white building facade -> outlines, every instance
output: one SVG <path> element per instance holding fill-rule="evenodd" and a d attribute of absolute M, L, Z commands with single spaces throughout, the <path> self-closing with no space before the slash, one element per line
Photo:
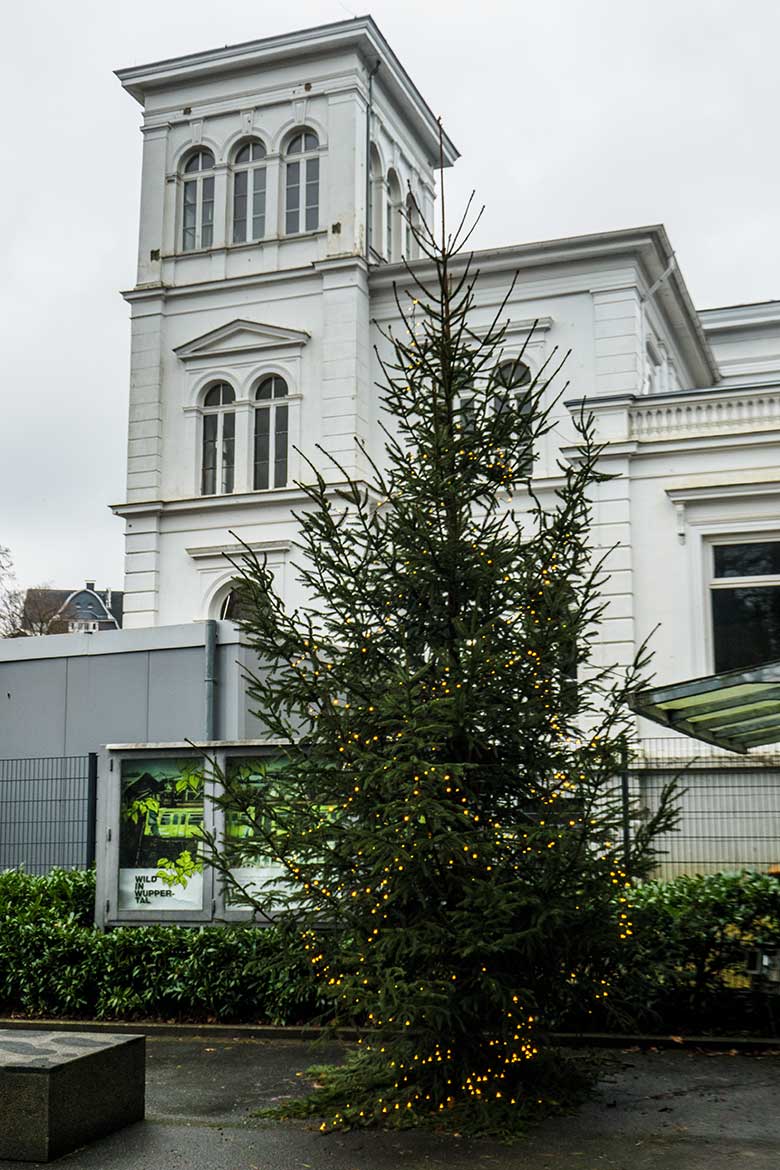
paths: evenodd
<path fill-rule="evenodd" d="M 459 157 L 370 17 L 359 19 L 119 72 L 121 83 L 142 106 L 144 143 L 138 282 L 125 296 L 132 311 L 132 351 L 127 498 L 113 509 L 126 521 L 125 628 L 169 625 L 224 616 L 232 570 L 222 553 L 238 549 L 236 535 L 269 557 L 282 595 L 293 603 L 298 595 L 289 553 L 296 534 L 292 511 L 304 498 L 293 482 L 305 475 L 296 447 L 333 479 L 318 443 L 358 479 L 366 475 L 356 438 L 379 456 L 382 447 L 376 346 L 384 344 L 379 329 L 398 321 L 392 283 L 403 279 L 402 257 L 416 259 L 403 216 L 409 191 L 427 219 L 434 213 L 434 171 Z M 610 548 L 607 615 L 598 652 L 604 662 L 628 662 L 652 629 L 659 683 L 780 656 L 780 302 L 696 312 L 662 226 L 483 251 L 475 328 L 491 319 L 516 271 L 505 356 L 514 357 L 539 320 L 524 357 L 533 375 L 553 349 L 573 351 L 565 373 L 571 384 L 534 466 L 535 487 L 543 500 L 559 483 L 557 463 L 572 442 L 571 414 L 585 398 L 607 443 L 606 465 L 617 477 L 600 487 L 594 518 L 596 547 Z"/>

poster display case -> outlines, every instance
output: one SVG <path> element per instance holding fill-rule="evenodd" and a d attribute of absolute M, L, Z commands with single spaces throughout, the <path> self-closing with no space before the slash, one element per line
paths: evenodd
<path fill-rule="evenodd" d="M 221 808 L 214 799 L 219 790 L 221 776 L 228 775 L 249 787 L 273 784 L 273 776 L 285 765 L 284 748 L 264 740 L 199 744 L 111 745 L 100 754 L 98 781 L 96 924 L 101 927 L 137 922 L 175 922 L 192 924 L 251 920 L 254 912 L 241 892 L 225 882 L 207 863 L 203 832 L 239 845 L 250 842 L 255 830 L 250 818 Z M 279 866 L 250 857 L 233 871 L 238 885 L 249 893 L 261 889 L 279 873 Z"/>
<path fill-rule="evenodd" d="M 253 856 L 231 870 L 238 887 L 232 886 L 225 891 L 225 908 L 236 909 L 246 905 L 246 896 L 242 896 L 242 890 L 248 896 L 268 889 L 268 883 L 278 876 L 281 868 L 269 858 L 263 864 L 255 855 L 252 849 Z M 249 788 L 273 789 L 274 774 L 284 766 L 284 758 L 268 755 L 263 757 L 234 755 L 226 759 L 226 772 L 228 779 Z M 251 819 L 228 809 L 225 814 L 224 825 L 224 835 L 238 851 L 244 842 L 251 842 L 256 833 Z M 272 826 L 264 826 L 270 832 Z"/>

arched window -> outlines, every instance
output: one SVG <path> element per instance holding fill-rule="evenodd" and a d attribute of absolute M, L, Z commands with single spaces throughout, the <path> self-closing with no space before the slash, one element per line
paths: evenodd
<path fill-rule="evenodd" d="M 312 130 L 302 130 L 294 135 L 287 146 L 286 181 L 286 209 L 285 228 L 286 234 L 317 230 L 319 222 L 319 139 Z"/>
<path fill-rule="evenodd" d="M 235 402 L 235 392 L 228 383 L 219 382 L 208 388 L 203 401 L 203 426 L 201 494 L 208 495 L 233 492 L 234 485 L 235 451 L 235 411 L 227 408 Z"/>
<path fill-rule="evenodd" d="M 382 201 L 383 177 L 382 162 L 376 145 L 372 142 L 370 146 L 369 200 L 368 217 L 368 234 L 369 246 L 376 254 L 381 255 L 382 241 L 381 221 Z"/>
<path fill-rule="evenodd" d="M 233 162 L 233 225 L 232 238 L 234 243 L 251 242 L 263 238 L 265 233 L 266 184 L 265 147 L 260 140 L 253 140 L 242 145 L 235 155 Z"/>
<path fill-rule="evenodd" d="M 249 615 L 245 599 L 239 587 L 231 586 L 218 605 L 218 619 L 236 622 L 243 620 Z"/>
<path fill-rule="evenodd" d="M 281 376 L 274 374 L 262 379 L 257 388 L 255 396 L 256 401 L 254 441 L 254 490 L 285 487 L 287 481 L 288 445 L 288 421 L 289 409 L 287 401 L 288 389 L 286 382 Z"/>
<path fill-rule="evenodd" d="M 402 200 L 401 187 L 396 171 L 390 168 L 387 179 L 386 232 L 386 242 L 385 253 L 387 260 L 391 262 L 396 259 L 400 253 L 400 229 L 401 225 L 400 208 Z"/>
<path fill-rule="evenodd" d="M 524 454 L 521 459 L 521 467 L 525 474 L 530 475 L 533 467 L 533 438 L 531 430 L 533 411 L 533 397 L 529 389 L 533 379 L 530 368 L 520 358 L 503 361 L 496 369 L 493 380 L 497 393 L 494 401 L 497 412 L 511 406 L 517 411 L 527 435 Z"/>
<path fill-rule="evenodd" d="M 494 379 L 494 384 L 499 387 L 507 389 L 516 389 L 530 384 L 532 377 L 529 367 L 519 358 L 502 362 L 495 372 Z"/>
<path fill-rule="evenodd" d="M 238 615 L 238 598 L 235 589 L 230 589 L 220 603 L 218 614 L 219 620 L 235 620 Z"/>
<path fill-rule="evenodd" d="M 187 157 L 183 167 L 184 181 L 183 186 L 182 247 L 184 251 L 211 247 L 213 240 L 214 202 L 214 177 L 213 172 L 215 161 L 212 152 L 205 148 L 200 148 Z"/>

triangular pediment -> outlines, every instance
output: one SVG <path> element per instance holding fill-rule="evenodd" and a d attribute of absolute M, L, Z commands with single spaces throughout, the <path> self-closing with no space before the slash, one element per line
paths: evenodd
<path fill-rule="evenodd" d="M 174 349 L 179 358 L 185 360 L 190 359 L 238 354 L 292 347 L 299 348 L 306 344 L 310 336 L 307 332 L 243 319 L 237 319 L 204 334 Z"/>

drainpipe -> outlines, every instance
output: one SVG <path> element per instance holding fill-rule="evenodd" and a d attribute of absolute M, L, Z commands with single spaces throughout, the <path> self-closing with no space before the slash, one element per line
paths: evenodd
<path fill-rule="evenodd" d="M 368 73 L 368 96 L 366 130 L 366 200 L 365 211 L 366 215 L 365 238 L 365 259 L 368 266 L 370 255 L 370 238 L 371 226 L 369 212 L 371 204 L 371 158 L 370 154 L 371 136 L 371 122 L 373 102 L 373 79 L 380 67 L 382 61 L 378 58 L 373 67 Z"/>
<path fill-rule="evenodd" d="M 662 273 L 647 291 L 640 299 L 643 303 L 652 299 L 655 293 L 668 278 L 677 267 L 676 256 L 673 252 L 671 258 Z"/>
<path fill-rule="evenodd" d="M 204 650 L 205 654 L 205 725 L 204 732 L 206 741 L 214 741 L 217 737 L 217 662 L 216 658 L 217 636 L 217 620 L 210 619 L 205 622 Z"/>

